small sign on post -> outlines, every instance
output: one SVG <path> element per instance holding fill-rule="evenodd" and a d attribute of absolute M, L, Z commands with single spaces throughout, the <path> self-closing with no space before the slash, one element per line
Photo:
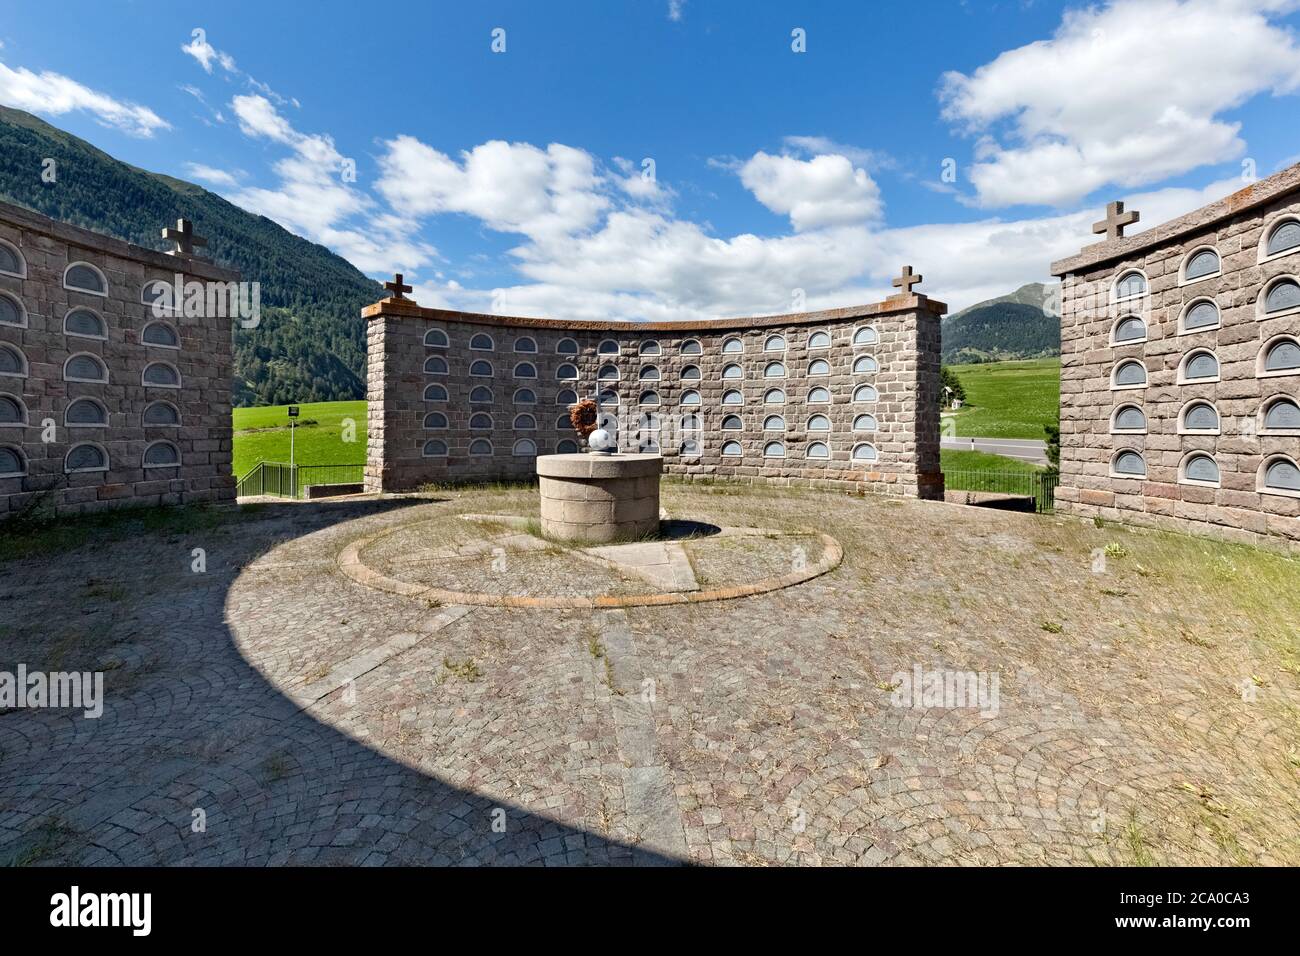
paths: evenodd
<path fill-rule="evenodd" d="M 294 497 L 296 497 L 296 474 L 294 454 L 294 432 L 295 420 L 299 415 L 299 406 L 295 405 L 288 405 L 288 413 L 291 434 L 290 453 L 290 463 L 291 473 L 294 477 L 295 484 L 294 493 Z"/>

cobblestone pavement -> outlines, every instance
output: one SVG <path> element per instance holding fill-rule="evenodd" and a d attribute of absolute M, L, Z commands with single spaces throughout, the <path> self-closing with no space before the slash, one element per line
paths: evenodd
<path fill-rule="evenodd" d="M 335 559 L 348 544 L 385 527 L 465 512 L 536 514 L 529 491 L 446 493 L 437 498 L 257 505 L 186 530 L 138 533 L 0 564 L 0 670 L 105 670 L 103 717 L 56 709 L 0 710 L 0 863 L 171 864 L 664 864 L 1300 863 L 1300 644 L 1300 573 L 1294 560 L 1175 536 L 932 503 L 750 489 L 668 485 L 663 498 L 670 515 L 721 524 L 832 532 L 845 548 L 841 567 L 815 580 L 766 595 L 710 604 L 586 612 L 438 605 L 361 586 L 340 573 Z M 953 699 L 956 673 L 971 673 L 979 698 Z"/>

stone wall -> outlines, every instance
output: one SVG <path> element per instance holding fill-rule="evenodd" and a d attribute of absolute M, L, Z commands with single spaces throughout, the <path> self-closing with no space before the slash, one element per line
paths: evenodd
<path fill-rule="evenodd" d="M 1300 169 L 1299 165 L 1179 219 L 1137 235 L 1101 242 L 1052 267 L 1062 278 L 1061 484 L 1057 491 L 1057 510 L 1258 543 L 1271 540 L 1289 548 L 1300 542 L 1300 492 L 1269 484 L 1289 484 L 1287 468 L 1300 460 L 1300 428 L 1277 427 L 1295 418 L 1282 403 L 1300 400 L 1300 367 L 1267 371 L 1267 357 L 1282 362 L 1274 347 L 1295 341 L 1300 329 L 1300 308 L 1268 308 L 1290 300 L 1284 285 L 1300 272 L 1300 245 L 1269 253 L 1269 241 L 1281 246 L 1288 222 L 1300 233 Z M 1132 285 L 1116 287 L 1133 275 Z"/>
<path fill-rule="evenodd" d="M 142 299 L 143 286 L 155 279 L 231 283 L 239 275 L 193 258 L 169 256 L 52 220 L 15 206 L 0 204 L 0 313 L 0 471 L 0 517 L 17 513 L 42 497 L 61 512 L 88 512 L 124 504 L 159 504 L 232 499 L 231 450 L 232 320 L 187 317 L 182 310 L 158 318 Z M 77 262 L 92 265 L 105 285 L 104 295 L 74 290 L 76 277 L 94 276 L 94 271 L 74 273 L 73 281 L 65 281 L 65 272 Z M 180 424 L 161 424 L 171 406 Z M 171 368 L 179 379 L 179 388 L 165 383 Z M 106 381 L 78 381 L 99 378 L 96 365 L 107 372 Z M 178 347 L 160 344 L 171 337 L 174 332 Z"/>
<path fill-rule="evenodd" d="M 589 323 L 504 317 L 420 308 L 408 300 L 388 299 L 364 310 L 368 325 L 369 439 L 366 490 L 403 491 L 428 483 L 532 478 L 536 455 L 579 450 L 567 414 L 574 397 L 598 398 L 617 424 L 621 451 L 660 451 L 666 474 L 829 483 L 898 495 L 942 497 L 939 455 L 940 321 L 945 305 L 910 294 L 862 307 L 790 315 L 693 323 Z"/>

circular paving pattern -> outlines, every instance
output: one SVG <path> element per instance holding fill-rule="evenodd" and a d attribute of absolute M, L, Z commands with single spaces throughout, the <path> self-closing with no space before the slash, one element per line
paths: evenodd
<path fill-rule="evenodd" d="M 660 538 L 586 547 L 558 543 L 541 538 L 534 519 L 498 514 L 472 514 L 418 519 L 360 537 L 340 550 L 337 566 L 344 575 L 362 586 L 437 604 L 547 609 L 602 609 L 703 603 L 762 595 L 809 581 L 838 567 L 844 555 L 839 542 L 824 533 L 741 527 L 721 527 L 690 521 L 665 521 Z"/>

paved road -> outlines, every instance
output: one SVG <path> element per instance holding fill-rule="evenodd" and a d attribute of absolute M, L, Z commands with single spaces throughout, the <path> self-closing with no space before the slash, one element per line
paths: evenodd
<path fill-rule="evenodd" d="M 970 437 L 953 437 L 943 436 L 941 440 L 941 448 L 949 450 L 971 450 L 1014 458 L 1042 465 L 1048 464 L 1045 441 L 1040 440 Z"/>

